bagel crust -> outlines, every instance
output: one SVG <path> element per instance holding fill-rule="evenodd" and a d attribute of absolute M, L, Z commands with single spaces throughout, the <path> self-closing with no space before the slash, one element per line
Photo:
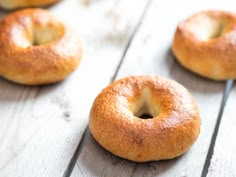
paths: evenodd
<path fill-rule="evenodd" d="M 186 20 L 180 23 L 177 28 L 175 33 L 172 46 L 172 50 L 177 59 L 182 66 L 190 70 L 195 73 L 207 78 L 215 80 L 222 80 L 235 79 L 236 77 L 236 34 L 236 14 L 223 11 L 213 10 L 211 11 L 205 11 L 195 14 Z"/>
<path fill-rule="evenodd" d="M 40 9 L 28 9 L 24 10 L 21 10 L 4 17 L 0 24 L 0 76 L 17 83 L 29 85 L 37 85 L 53 83 L 60 81 L 66 78 L 70 73 L 76 69 L 80 62 L 82 54 L 82 50 L 80 42 L 77 36 L 47 11 Z"/>
<path fill-rule="evenodd" d="M 190 93 L 181 85 L 174 81 L 160 77 L 152 76 L 130 76 L 114 82 L 104 89 L 97 97 L 94 102 L 90 112 L 89 126 L 91 133 L 97 142 L 103 147 L 115 155 L 137 162 L 141 162 L 174 158 L 186 152 L 196 140 L 200 131 L 200 115 L 196 104 Z M 148 114 L 154 117 L 149 119 L 138 118 L 143 114 Z"/>
<path fill-rule="evenodd" d="M 38 7 L 50 5 L 56 3 L 60 1 L 61 0 L 0 0 L 0 7 L 4 9 L 9 10 L 21 8 L 32 7 Z"/>

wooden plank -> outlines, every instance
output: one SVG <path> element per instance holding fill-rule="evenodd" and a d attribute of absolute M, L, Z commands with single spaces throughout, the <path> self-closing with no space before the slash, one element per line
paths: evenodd
<path fill-rule="evenodd" d="M 87 143 L 84 147 L 81 155 L 72 173 L 71 177 L 79 177 L 84 176 L 82 177 L 92 176 L 115 177 L 124 177 L 131 176 L 133 169 L 133 168 L 135 164 L 126 160 L 116 157 L 109 153 L 96 143 L 94 139 L 93 139 L 90 134 L 87 141 Z"/>
<path fill-rule="evenodd" d="M 201 176 L 214 128 L 216 122 L 224 88 L 225 82 L 216 82 L 205 79 L 191 73 L 182 68 L 174 59 L 171 53 L 170 48 L 173 36 L 177 23 L 195 12 L 211 8 L 233 9 L 233 2 L 225 4 L 223 0 L 219 1 L 207 1 L 202 2 L 190 1 L 173 1 L 169 0 L 165 1 L 157 0 L 153 1 L 147 14 L 142 23 L 142 25 L 131 44 L 130 48 L 119 71 L 117 79 L 129 75 L 141 75 L 145 74 L 156 75 L 161 75 L 176 80 L 187 88 L 194 96 L 198 104 L 201 113 L 202 121 L 201 133 L 199 139 L 187 153 L 180 157 L 172 160 L 155 162 L 141 163 L 134 163 L 114 156 L 104 150 L 90 137 L 84 148 L 72 174 L 73 177 L 82 176 L 102 176 L 106 177 L 115 176 L 131 176 L 140 177 L 159 176 L 163 177 L 176 176 L 190 176 L 197 177 Z M 182 4 L 185 8 L 177 8 Z"/>
<path fill-rule="evenodd" d="M 73 27 L 80 34 L 84 47 L 84 56 L 80 67 L 65 81 L 54 85 L 39 87 L 28 87 L 14 84 L 0 78 L 0 162 L 0 177 L 12 176 L 16 177 L 29 176 L 39 177 L 46 176 L 62 176 L 72 156 L 86 126 L 89 109 L 95 96 L 111 79 L 121 58 L 129 40 L 138 22 L 144 8 L 146 0 L 136 2 L 137 6 L 130 15 L 129 12 L 129 3 L 125 0 L 116 0 L 92 1 L 86 6 L 80 4 L 79 0 L 64 0 L 49 9 L 51 11 Z"/>
<path fill-rule="evenodd" d="M 235 137 L 236 129 L 235 131 L 236 123 L 236 118 L 235 120 L 236 114 L 235 110 L 236 100 L 236 87 L 234 86 L 232 91 L 226 104 L 226 105 L 219 129 L 217 138 L 215 143 L 213 156 L 211 160 L 209 168 L 207 177 L 216 177 L 214 176 L 223 177 L 235 177 L 236 175 L 236 153 L 235 155 L 236 145 Z"/>

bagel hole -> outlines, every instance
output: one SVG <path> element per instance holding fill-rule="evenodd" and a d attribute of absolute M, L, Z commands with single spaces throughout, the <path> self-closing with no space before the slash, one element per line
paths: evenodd
<path fill-rule="evenodd" d="M 209 39 L 211 39 L 219 37 L 223 35 L 226 24 L 222 22 L 223 23 L 219 23 L 215 29 L 215 31 L 214 29 L 212 33 L 209 37 Z"/>
<path fill-rule="evenodd" d="M 62 28 L 63 27 L 54 25 L 55 26 L 50 25 L 46 26 L 42 26 L 34 25 L 32 35 L 30 41 L 31 45 L 33 46 L 37 46 L 42 45 L 55 41 L 60 38 L 60 37 L 62 34 Z"/>
<path fill-rule="evenodd" d="M 149 114 L 145 113 L 141 115 L 140 114 L 139 118 L 144 119 L 149 119 L 153 118 L 153 116 Z"/>
<path fill-rule="evenodd" d="M 227 26 L 227 20 L 222 18 L 217 17 L 213 17 L 205 15 L 200 15 L 196 17 L 195 18 L 195 19 L 188 24 L 190 26 L 188 26 L 191 32 L 192 32 L 201 40 L 207 40 L 215 38 L 217 38 L 223 35 Z"/>
<path fill-rule="evenodd" d="M 143 105 L 142 106 L 142 107 L 138 109 L 137 110 L 134 114 L 134 116 L 135 116 L 141 119 L 151 119 L 155 117 L 156 115 L 154 110 L 149 108 L 151 108 L 151 107 L 145 104 Z"/>
<path fill-rule="evenodd" d="M 134 111 L 134 116 L 135 116 L 141 119 L 151 119 L 157 116 L 158 116 L 159 112 L 157 107 L 150 101 L 152 100 L 151 98 L 149 89 L 144 89 L 144 92 L 143 90 L 141 98 L 136 101 L 135 107 L 133 113 Z"/>

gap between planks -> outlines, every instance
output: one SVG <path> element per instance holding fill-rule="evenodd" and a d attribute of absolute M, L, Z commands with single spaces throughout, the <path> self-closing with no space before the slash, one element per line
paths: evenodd
<path fill-rule="evenodd" d="M 86 143 L 90 133 L 88 125 L 87 125 L 82 136 L 81 140 L 80 140 L 76 149 L 65 171 L 63 175 L 63 177 L 70 177 L 74 167 L 80 155 L 85 144 Z M 111 82 L 113 82 L 116 78 L 120 68 L 123 62 L 129 48 L 137 32 L 141 25 L 144 18 L 145 17 L 150 5 L 152 0 L 148 0 L 146 4 L 142 14 L 139 20 L 139 21 L 134 29 L 130 38 L 128 41 L 123 53 L 121 57 L 121 59 L 115 71 L 113 76 L 110 81 Z"/>
<path fill-rule="evenodd" d="M 152 0 L 148 0 L 148 2 L 147 2 L 143 12 L 138 23 L 131 36 L 124 51 L 120 61 L 110 82 L 113 82 L 116 78 L 118 74 L 120 68 L 123 62 L 128 50 L 129 49 L 132 42 L 137 32 L 140 27 L 143 20 L 146 15 L 147 12 L 149 8 L 149 4 L 150 5 Z"/>
<path fill-rule="evenodd" d="M 211 142 L 210 144 L 212 147 L 212 143 L 214 139 L 214 136 L 216 136 L 218 131 L 217 124 L 219 128 L 219 126 L 221 117 L 223 113 L 224 107 L 228 97 L 230 90 L 231 86 L 230 81 L 227 81 L 225 85 L 225 87 L 223 92 L 223 96 L 221 100 L 220 109 L 216 109 L 218 110 L 216 111 L 220 110 L 219 111 L 217 116 L 217 111 L 216 113 L 217 121 L 216 119 L 216 124 L 215 124 L 212 136 L 209 138 Z M 138 29 L 141 22 L 140 20 L 139 23 L 133 32 L 128 43 L 127 44 L 126 48 L 123 53 L 123 55 L 121 59 L 119 64 L 118 65 L 115 73 L 111 81 L 112 81 L 117 78 L 117 74 L 120 68 L 121 67 L 124 60 L 124 56 L 126 56 L 126 52 L 127 52 L 129 48 L 129 44 L 133 41 L 133 37 L 134 37 L 136 32 Z M 210 149 L 211 148 L 207 149 L 207 160 L 210 153 Z M 80 143 L 82 147 L 77 147 L 82 149 L 84 143 Z M 205 161 L 204 168 L 202 169 L 205 169 L 206 163 Z M 135 169 L 136 163 L 133 169 L 133 172 Z M 146 7 L 145 9 L 144 13 L 146 11 Z M 145 14 L 141 17 L 145 16 Z M 88 133 L 90 132 L 88 131 L 87 131 Z M 86 137 L 85 140 L 86 142 Z M 66 175 L 65 177 L 67 177 Z M 149 2 L 150 4 L 150 1 Z M 79 158 L 79 155 L 78 156 Z M 200 173 L 201 175 L 201 172 Z"/>
<path fill-rule="evenodd" d="M 74 167 L 76 163 L 78 158 L 79 158 L 79 154 L 80 155 L 83 148 L 85 144 L 86 143 L 90 133 L 89 130 L 88 125 L 87 125 L 80 141 L 70 161 L 63 175 L 63 177 L 70 177 Z"/>
<path fill-rule="evenodd" d="M 208 173 L 209 168 L 211 161 L 213 155 L 214 149 L 215 144 L 219 129 L 222 118 L 224 111 L 225 106 L 227 101 L 233 85 L 234 81 L 232 80 L 228 80 L 225 85 L 225 87 L 222 99 L 221 104 L 218 115 L 217 120 L 215 127 L 214 132 L 212 136 L 211 143 L 208 151 L 207 156 L 202 173 L 201 177 L 206 177 Z"/>

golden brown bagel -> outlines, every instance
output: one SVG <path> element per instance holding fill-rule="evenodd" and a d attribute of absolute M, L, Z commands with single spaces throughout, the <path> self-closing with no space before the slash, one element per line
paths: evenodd
<path fill-rule="evenodd" d="M 172 46 L 172 50 L 177 59 L 181 65 L 195 73 L 208 78 L 216 80 L 223 80 L 232 79 L 236 78 L 236 14 L 231 13 L 222 11 L 213 10 L 211 11 L 206 11 L 198 13 L 192 16 L 178 25 L 174 38 Z"/>
<path fill-rule="evenodd" d="M 89 122 L 89 126 L 91 133 L 98 143 L 113 154 L 130 160 L 140 162 L 165 159 L 170 159 L 179 156 L 188 150 L 198 137 L 200 130 L 200 117 L 198 109 L 194 100 L 190 93 L 181 85 L 174 81 L 160 77 L 148 76 L 131 76 L 114 82 L 102 91 L 95 100 L 91 109 Z M 149 114 L 151 118 L 146 119 L 138 118 L 145 114 Z"/>
<path fill-rule="evenodd" d="M 8 10 L 20 8 L 31 7 L 35 7 L 51 5 L 52 4 L 61 1 L 59 0 L 0 0 L 0 7 L 5 9 Z"/>
<path fill-rule="evenodd" d="M 30 85 L 34 85 L 54 83 L 64 79 L 73 71 L 74 71 L 80 62 L 82 51 L 80 42 L 75 33 L 73 33 L 47 11 L 40 9 L 28 9 L 15 12 L 3 18 L 3 19 L 0 23 L 0 75 L 5 78 L 18 83 Z"/>

